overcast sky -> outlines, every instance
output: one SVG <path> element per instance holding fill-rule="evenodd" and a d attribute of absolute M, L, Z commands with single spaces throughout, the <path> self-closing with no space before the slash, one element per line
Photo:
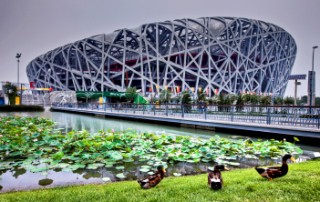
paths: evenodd
<path fill-rule="evenodd" d="M 6 81 L 17 82 L 17 62 L 15 57 L 17 52 L 22 53 L 20 65 L 20 82 L 28 82 L 26 74 L 26 66 L 34 58 L 58 47 L 96 34 L 109 33 L 122 28 L 134 28 L 145 23 L 155 22 L 185 18 L 211 17 L 219 16 L 242 17 L 256 19 L 275 24 L 281 27 L 290 33 L 296 41 L 298 50 L 292 74 L 307 74 L 312 65 L 312 47 L 319 44 L 319 48 L 315 52 L 315 69 L 317 73 L 316 95 L 320 97 L 320 0 L 222 0 L 108 0 L 0 0 L 0 81 Z M 298 96 L 307 95 L 307 80 L 304 80 L 298 90 Z M 285 95 L 294 96 L 294 82 L 290 80 Z"/>

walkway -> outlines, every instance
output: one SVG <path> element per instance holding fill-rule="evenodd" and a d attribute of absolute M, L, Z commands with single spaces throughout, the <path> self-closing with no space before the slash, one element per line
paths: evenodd
<path fill-rule="evenodd" d="M 258 116 L 241 116 L 238 114 L 227 114 L 189 113 L 173 112 L 169 110 L 139 110 L 136 108 L 121 108 L 121 109 L 102 107 L 101 106 L 96 108 L 92 107 L 85 107 L 68 105 L 66 106 L 52 106 L 52 110 L 57 111 L 74 112 L 78 113 L 89 114 L 113 117 L 126 118 L 124 119 L 144 120 L 169 123 L 174 124 L 182 124 L 213 128 L 222 128 L 248 131 L 252 131 L 275 134 L 281 134 L 291 136 L 311 138 L 315 138 L 320 140 L 320 130 L 318 126 L 319 119 L 309 125 L 301 124 L 302 122 L 301 118 L 294 117 L 294 125 L 290 117 L 284 116 L 279 117 L 262 115 Z"/>

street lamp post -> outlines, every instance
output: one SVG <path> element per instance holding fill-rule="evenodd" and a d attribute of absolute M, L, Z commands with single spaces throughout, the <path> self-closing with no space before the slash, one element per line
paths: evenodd
<path fill-rule="evenodd" d="M 315 77 L 314 69 L 314 57 L 315 49 L 319 48 L 317 47 L 319 46 L 313 46 L 312 49 L 313 47 L 312 58 L 312 69 L 309 80 L 310 84 L 309 87 L 309 91 L 310 95 L 309 100 L 310 112 L 311 114 L 311 108 L 313 105 L 313 100 L 315 96 L 313 96 L 313 94 L 315 91 L 314 87 L 316 86 L 312 84 L 315 83 L 315 78 L 313 80 L 313 77 Z"/>
<path fill-rule="evenodd" d="M 20 60 L 19 60 L 21 56 L 21 53 L 17 53 L 16 55 L 17 61 L 17 83 L 19 87 L 19 64 Z"/>
<path fill-rule="evenodd" d="M 20 60 L 19 60 L 22 54 L 21 53 L 17 53 L 16 55 L 17 63 L 17 88 L 21 87 L 20 88 L 20 103 L 22 103 L 21 99 L 22 97 L 22 86 L 20 86 L 19 79 L 19 64 Z"/>

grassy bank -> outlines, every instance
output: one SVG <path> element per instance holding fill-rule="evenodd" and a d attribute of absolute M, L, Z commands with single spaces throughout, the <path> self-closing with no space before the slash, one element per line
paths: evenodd
<path fill-rule="evenodd" d="M 206 179 L 207 175 L 203 174 L 194 176 L 178 177 L 172 177 L 166 178 L 155 188 L 148 190 L 142 190 L 136 181 L 119 182 L 100 185 L 92 185 L 64 187 L 48 189 L 0 194 L 0 202 L 15 201 L 84 201 L 106 201 L 111 202 L 115 201 L 119 202 L 130 201 L 170 201 L 174 202 L 191 201 L 242 201 L 268 201 L 272 202 L 281 201 L 296 202 L 306 201 L 311 202 L 320 201 L 320 160 L 316 160 L 307 162 L 294 164 L 289 164 L 289 173 L 284 177 L 275 179 L 271 182 L 259 176 L 253 168 L 236 170 L 223 172 L 224 182 L 224 186 L 222 190 L 218 191 L 213 191 L 209 190 L 206 184 Z"/>
<path fill-rule="evenodd" d="M 44 111 L 44 107 L 43 106 L 29 105 L 4 105 L 0 106 L 0 112 L 25 112 Z"/>

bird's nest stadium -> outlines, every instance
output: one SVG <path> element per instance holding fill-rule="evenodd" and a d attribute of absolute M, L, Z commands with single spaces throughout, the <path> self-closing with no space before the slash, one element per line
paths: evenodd
<path fill-rule="evenodd" d="M 175 95 L 185 90 L 195 91 L 201 88 L 210 96 L 220 93 L 232 93 L 237 94 L 243 92 L 268 93 L 280 96 L 283 95 L 294 63 L 297 49 L 294 39 L 288 32 L 276 25 L 257 20 L 243 18 L 225 17 L 206 17 L 195 19 L 182 19 L 178 20 L 144 24 L 134 29 L 120 29 L 108 34 L 101 34 L 80 40 L 54 49 L 32 60 L 27 67 L 27 74 L 30 82 L 34 82 L 37 88 L 51 88 L 55 90 L 94 91 L 116 91 L 123 92 L 129 87 L 136 87 L 145 97 L 151 93 L 158 93 L 164 89 L 168 89 Z"/>

